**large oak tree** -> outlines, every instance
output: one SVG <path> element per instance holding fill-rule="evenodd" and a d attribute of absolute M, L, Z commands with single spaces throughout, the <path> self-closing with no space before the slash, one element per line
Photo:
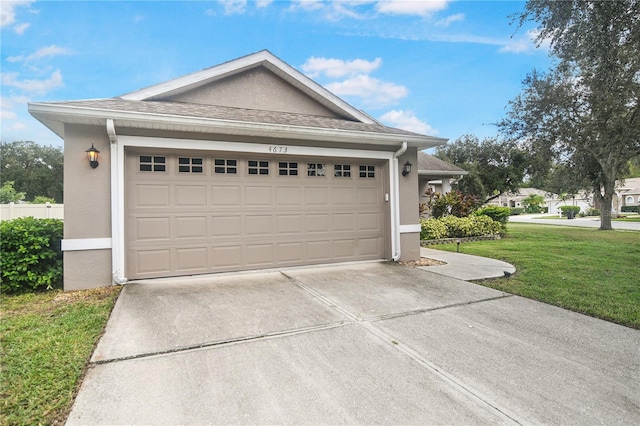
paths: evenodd
<path fill-rule="evenodd" d="M 507 116 L 500 124 L 501 130 L 510 136 L 528 144 L 532 151 L 544 158 L 554 158 L 556 162 L 576 165 L 577 179 L 588 179 L 594 192 L 594 196 L 601 206 L 601 230 L 611 229 L 611 208 L 616 180 L 622 178 L 628 170 L 630 160 L 640 155 L 640 120 L 639 116 L 640 92 L 640 0 L 596 1 L 572 0 L 561 1 L 543 0 L 529 0 L 521 14 L 516 18 L 521 25 L 528 21 L 539 22 L 538 43 L 550 42 L 550 53 L 557 59 L 554 68 L 545 73 L 534 71 L 525 78 L 523 92 L 510 102 Z"/>

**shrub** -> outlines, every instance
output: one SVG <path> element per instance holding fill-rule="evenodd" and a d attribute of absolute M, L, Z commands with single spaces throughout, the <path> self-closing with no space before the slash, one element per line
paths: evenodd
<path fill-rule="evenodd" d="M 421 240 L 425 240 L 446 238 L 448 234 L 447 228 L 445 224 L 439 219 L 432 218 L 425 220 L 421 220 Z"/>
<path fill-rule="evenodd" d="M 56 219 L 35 219 L 31 217 L 26 217 L 0 223 L 0 266 L 2 271 L 0 275 L 0 290 L 4 293 L 14 293 L 45 289 L 62 288 L 62 255 L 60 244 L 63 233 L 63 221 Z"/>
<path fill-rule="evenodd" d="M 577 216 L 581 209 L 579 206 L 561 206 L 558 208 L 562 211 L 562 216 L 568 216 L 568 212 L 572 211 L 575 218 L 575 216 Z"/>
<path fill-rule="evenodd" d="M 461 218 L 454 216 L 448 216 L 437 219 L 434 218 L 422 221 L 422 226 L 421 239 L 456 238 L 470 237 L 497 234 L 501 232 L 502 227 L 500 222 L 494 220 L 487 216 L 476 216 L 472 216 Z"/>
<path fill-rule="evenodd" d="M 621 208 L 621 212 L 626 213 L 636 213 L 634 212 L 640 213 L 640 205 L 636 206 L 622 206 Z"/>
<path fill-rule="evenodd" d="M 31 204 L 46 204 L 47 202 L 53 204 L 55 203 L 55 200 L 52 198 L 44 196 L 35 196 Z"/>
<path fill-rule="evenodd" d="M 599 210 L 594 208 L 590 208 L 586 213 L 587 216 L 600 216 L 600 212 Z"/>
<path fill-rule="evenodd" d="M 465 217 L 472 213 L 480 204 L 479 199 L 473 195 L 463 194 L 459 191 L 452 191 L 445 194 L 437 193 L 431 196 L 426 204 L 427 209 L 429 210 L 432 217 L 438 218 L 450 215 L 461 217 Z"/>
<path fill-rule="evenodd" d="M 506 225 L 509 217 L 512 213 L 512 209 L 508 207 L 486 206 L 474 212 L 474 216 L 487 216 L 496 221 Z"/>
<path fill-rule="evenodd" d="M 522 208 L 510 208 L 510 215 L 519 215 L 523 213 L 524 211 L 524 209 Z"/>

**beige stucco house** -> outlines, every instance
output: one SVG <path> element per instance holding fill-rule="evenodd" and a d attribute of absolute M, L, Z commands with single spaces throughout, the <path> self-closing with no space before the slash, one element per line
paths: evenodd
<path fill-rule="evenodd" d="M 468 174 L 468 172 L 456 166 L 421 151 L 418 154 L 419 197 L 420 203 L 428 202 L 429 197 L 428 193 L 449 193 L 452 189 L 452 185 L 462 177 Z"/>
<path fill-rule="evenodd" d="M 64 140 L 65 193 L 64 264 L 64 288 L 70 290 L 124 283 L 129 280 L 377 259 L 409 260 L 419 258 L 418 173 L 402 174 L 405 163 L 417 164 L 417 151 L 442 144 L 445 140 L 385 126 L 340 99 L 269 52 L 264 51 L 114 98 L 28 104 L 30 113 Z M 99 151 L 97 163 L 88 161 L 87 152 L 92 146 Z"/>

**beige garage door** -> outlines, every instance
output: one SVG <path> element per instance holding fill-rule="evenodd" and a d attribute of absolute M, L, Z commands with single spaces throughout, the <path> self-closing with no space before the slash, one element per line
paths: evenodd
<path fill-rule="evenodd" d="M 385 163 L 372 160 L 274 157 L 259 157 L 227 153 L 203 153 L 129 150 L 126 154 L 126 246 L 127 275 L 128 279 L 187 275 L 217 272 L 384 258 L 384 240 L 388 203 L 384 202 Z"/>

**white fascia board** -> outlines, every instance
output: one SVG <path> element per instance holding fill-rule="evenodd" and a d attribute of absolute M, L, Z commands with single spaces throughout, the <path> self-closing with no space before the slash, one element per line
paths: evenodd
<path fill-rule="evenodd" d="M 61 242 L 61 251 L 72 251 L 95 250 L 112 249 L 112 238 L 84 238 L 82 239 L 63 239 Z"/>
<path fill-rule="evenodd" d="M 116 121 L 116 125 L 127 127 L 124 123 L 139 124 L 158 124 L 157 129 L 166 129 L 175 130 L 175 126 L 187 126 L 195 131 L 236 135 L 305 140 L 328 141 L 374 145 L 395 145 L 405 140 L 411 147 L 425 148 L 432 147 L 446 143 L 447 139 L 418 135 L 393 134 L 298 126 L 205 118 L 180 116 L 176 115 L 133 112 L 90 108 L 65 105 L 54 105 L 43 103 L 29 103 L 29 112 L 40 120 L 53 119 L 53 115 L 71 118 L 71 122 L 80 124 L 81 119 L 99 120 L 105 125 L 107 116 Z"/>
<path fill-rule="evenodd" d="M 253 54 L 181 77 L 120 96 L 122 99 L 133 100 L 150 100 L 155 98 L 185 91 L 191 88 L 262 65 L 307 93 L 309 90 L 319 96 L 315 99 L 324 104 L 332 105 L 333 109 L 362 122 L 370 124 L 375 123 L 370 117 L 348 104 L 324 88 L 266 50 Z"/>
<path fill-rule="evenodd" d="M 455 171 L 433 170 L 419 170 L 418 173 L 419 175 L 438 176 L 454 176 L 467 175 L 470 173 L 467 171 Z"/>

